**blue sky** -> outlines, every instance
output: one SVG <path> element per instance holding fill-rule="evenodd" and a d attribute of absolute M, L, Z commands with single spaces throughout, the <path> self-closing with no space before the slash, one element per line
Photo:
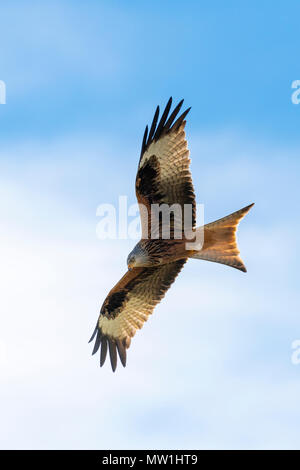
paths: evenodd
<path fill-rule="evenodd" d="M 0 105 L 0 146 L 1 280 L 0 383 L 1 405 L 0 446 L 9 448 L 299 448 L 300 426 L 300 365 L 292 364 L 292 342 L 300 337 L 298 277 L 300 106 L 291 103 L 292 81 L 300 79 L 299 54 L 299 3 L 262 1 L 196 2 L 102 2 L 90 1 L 33 2 L 13 1 L 0 6 L 0 77 L 7 85 L 6 105 Z M 150 320 L 136 336 L 128 353 L 128 366 L 112 374 L 108 366 L 100 370 L 87 342 L 107 292 L 125 271 L 127 254 L 135 243 L 131 240 L 100 241 L 96 236 L 97 206 L 102 203 L 116 203 L 119 195 L 126 195 L 134 203 L 134 180 L 144 127 L 152 118 L 156 105 L 164 106 L 170 95 L 192 107 L 187 126 L 193 178 L 198 202 L 204 204 L 206 221 L 211 221 L 255 201 L 256 205 L 239 227 L 239 246 L 248 271 L 247 275 L 220 265 L 191 260 Z"/>

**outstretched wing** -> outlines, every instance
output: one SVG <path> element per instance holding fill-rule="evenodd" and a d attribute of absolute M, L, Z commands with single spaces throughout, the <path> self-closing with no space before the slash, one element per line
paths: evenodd
<path fill-rule="evenodd" d="M 151 223 L 151 204 L 158 204 L 178 204 L 181 211 L 175 213 L 174 218 L 171 222 L 171 236 L 174 229 L 183 232 L 183 223 L 184 205 L 189 204 L 191 214 L 189 228 L 194 228 L 196 223 L 196 208 L 194 190 L 189 166 L 190 162 L 185 131 L 185 118 L 190 109 L 190 107 L 178 117 L 183 101 L 180 102 L 169 116 L 172 100 L 170 98 L 159 122 L 159 107 L 157 107 L 149 133 L 147 125 L 144 136 L 136 179 L 136 194 L 140 208 L 142 231 L 142 238 L 161 238 L 161 226 L 155 227 Z"/>
<path fill-rule="evenodd" d="M 130 345 L 131 339 L 135 334 L 137 330 L 141 328 L 148 317 L 153 311 L 155 306 L 160 302 L 182 268 L 187 259 L 183 259 L 153 268 L 135 268 L 127 272 L 109 293 L 103 304 L 95 330 L 90 340 L 91 342 L 96 336 L 93 354 L 97 352 L 101 343 L 100 366 L 104 364 L 107 353 L 107 349 L 109 349 L 111 364 L 114 372 L 117 364 L 117 350 L 124 368 L 126 364 L 126 350 Z"/>

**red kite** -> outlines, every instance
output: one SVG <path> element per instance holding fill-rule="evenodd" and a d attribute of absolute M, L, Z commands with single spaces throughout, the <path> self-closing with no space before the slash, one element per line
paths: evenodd
<path fill-rule="evenodd" d="M 147 125 L 144 134 L 135 185 L 137 199 L 140 206 L 142 233 L 141 239 L 127 258 L 128 270 L 107 296 L 101 308 L 96 327 L 90 341 L 96 337 L 93 354 L 97 352 L 101 344 L 100 367 L 104 364 L 109 349 L 112 370 L 115 371 L 117 363 L 117 352 L 124 368 L 126 364 L 126 351 L 137 330 L 141 328 L 176 278 L 188 258 L 196 258 L 224 264 L 246 272 L 246 269 L 239 255 L 236 237 L 237 225 L 250 209 L 253 204 L 196 230 L 196 207 L 194 190 L 189 166 L 190 162 L 185 131 L 185 118 L 191 108 L 189 108 L 178 117 L 183 101 L 177 105 L 171 114 L 172 97 L 170 98 L 159 121 L 159 107 L 157 107 L 149 133 Z M 161 219 L 154 225 L 152 216 L 154 207 L 160 207 L 163 203 L 169 207 L 175 204 L 184 213 L 186 207 L 190 207 L 190 219 L 187 223 L 183 217 L 170 216 L 169 237 L 164 237 Z M 187 248 L 187 233 L 196 234 L 202 228 L 203 242 L 200 249 Z M 181 232 L 182 236 L 178 239 L 175 233 Z"/>

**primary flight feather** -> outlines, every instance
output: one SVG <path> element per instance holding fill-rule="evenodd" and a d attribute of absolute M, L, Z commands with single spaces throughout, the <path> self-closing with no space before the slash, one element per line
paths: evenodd
<path fill-rule="evenodd" d="M 173 99 L 170 98 L 159 121 L 159 107 L 157 107 L 150 129 L 146 127 L 143 139 L 135 186 L 137 199 L 140 207 L 140 212 L 142 232 L 141 239 L 127 258 L 128 270 L 107 296 L 101 308 L 96 327 L 90 341 L 95 340 L 93 355 L 100 349 L 100 367 L 104 364 L 108 351 L 113 372 L 116 368 L 118 354 L 124 368 L 126 364 L 126 351 L 130 345 L 131 339 L 142 326 L 176 278 L 188 258 L 203 259 L 228 265 L 245 272 L 246 269 L 239 255 L 236 238 L 236 230 L 239 222 L 250 209 L 253 204 L 203 227 L 196 228 L 196 206 L 194 190 L 189 166 L 190 162 L 185 131 L 185 118 L 191 108 L 180 114 L 183 99 L 170 114 Z M 164 224 L 160 217 L 154 218 L 155 209 L 165 206 L 170 208 L 175 207 L 179 210 L 170 213 L 169 224 Z M 203 234 L 201 246 L 194 249 L 186 243 L 201 230 Z M 183 217 L 187 207 L 190 208 L 190 217 Z"/>

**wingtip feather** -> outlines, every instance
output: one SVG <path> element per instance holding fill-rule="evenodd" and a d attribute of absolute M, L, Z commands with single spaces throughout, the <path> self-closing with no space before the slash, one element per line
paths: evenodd
<path fill-rule="evenodd" d="M 104 335 L 101 346 L 100 361 L 100 366 L 101 368 L 104 364 L 106 359 L 107 353 L 107 339 Z"/>
<path fill-rule="evenodd" d="M 97 332 L 98 328 L 98 321 L 96 325 L 96 326 L 93 332 L 91 337 L 88 342 L 89 343 L 91 343 L 93 340 Z"/>
<path fill-rule="evenodd" d="M 109 343 L 109 351 L 110 355 L 111 365 L 113 372 L 115 372 L 117 365 L 117 353 L 116 344 L 114 340 L 109 339 L 108 341 Z"/>
<path fill-rule="evenodd" d="M 101 331 L 99 330 L 98 329 L 97 334 L 94 346 L 92 353 L 93 356 L 98 350 L 100 346 L 101 340 Z"/>
<path fill-rule="evenodd" d="M 148 134 L 148 125 L 146 127 L 143 139 L 140 160 L 143 154 L 146 150 L 153 140 L 158 140 L 161 136 L 163 134 L 175 129 L 176 130 L 179 128 L 188 112 L 190 111 L 191 107 L 186 110 L 183 114 L 177 118 L 178 114 L 182 106 L 184 99 L 179 102 L 170 115 L 169 114 L 172 104 L 173 100 L 172 95 L 169 99 L 162 115 L 159 122 L 158 121 L 159 114 L 160 110 L 159 106 L 157 106 L 150 129 Z M 176 118 L 178 119 L 175 121 Z"/>
<path fill-rule="evenodd" d="M 117 340 L 117 348 L 121 363 L 122 363 L 123 367 L 126 367 L 126 348 L 124 342 L 120 341 L 122 340 Z"/>

